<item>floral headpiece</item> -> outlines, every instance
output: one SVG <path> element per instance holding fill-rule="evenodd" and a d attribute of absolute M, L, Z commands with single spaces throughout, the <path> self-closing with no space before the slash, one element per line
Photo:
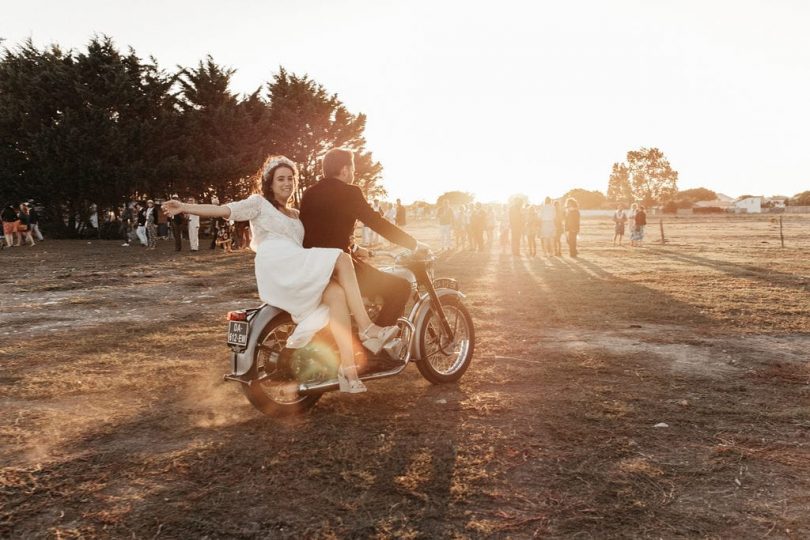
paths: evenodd
<path fill-rule="evenodd" d="M 277 166 L 282 165 L 289 167 L 297 178 L 298 172 L 297 167 L 293 161 L 288 158 L 284 156 L 276 156 L 266 162 L 263 169 L 262 174 L 262 178 L 266 180 L 269 173 Z"/>

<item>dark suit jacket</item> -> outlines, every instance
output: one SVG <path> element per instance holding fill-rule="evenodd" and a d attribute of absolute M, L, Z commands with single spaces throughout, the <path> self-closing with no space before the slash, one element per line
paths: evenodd
<path fill-rule="evenodd" d="M 305 191 L 300 204 L 300 217 L 305 229 L 304 248 L 321 247 L 337 248 L 348 252 L 353 239 L 355 221 L 359 220 L 376 232 L 392 242 L 410 249 L 416 249 L 417 240 L 386 220 L 367 203 L 359 187 L 347 184 L 335 178 L 323 178 L 316 184 Z"/>

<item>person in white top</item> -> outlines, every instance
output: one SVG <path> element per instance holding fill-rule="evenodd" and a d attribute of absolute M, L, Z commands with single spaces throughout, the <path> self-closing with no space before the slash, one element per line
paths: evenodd
<path fill-rule="evenodd" d="M 551 198 L 547 196 L 540 210 L 540 232 L 542 247 L 544 254 L 550 256 L 554 254 L 554 243 L 555 225 L 556 211 L 553 205 Z"/>
<path fill-rule="evenodd" d="M 190 245 L 190 251 L 195 252 L 199 250 L 199 239 L 200 215 L 188 214 L 188 234 Z M 190 197 L 187 202 L 190 204 L 196 204 L 196 198 Z"/>
<path fill-rule="evenodd" d="M 303 248 L 304 228 L 298 216 L 298 211 L 289 206 L 296 187 L 298 173 L 296 165 L 285 156 L 269 156 L 257 175 L 256 193 L 244 200 L 221 205 L 189 204 L 171 200 L 163 205 L 164 212 L 171 216 L 181 212 L 193 215 L 250 222 L 252 234 L 251 248 L 255 253 L 255 272 L 259 295 L 262 300 L 289 313 L 297 326 L 286 342 L 288 348 L 301 348 L 319 331 L 329 323 L 338 347 L 341 361 L 338 376 L 341 391 L 355 393 L 367 390 L 357 375 L 352 345 L 350 310 L 361 329 L 359 335 L 365 347 L 375 353 L 398 334 L 398 326 L 380 327 L 372 323 L 366 311 L 360 292 L 351 257 L 340 249 L 328 248 Z"/>

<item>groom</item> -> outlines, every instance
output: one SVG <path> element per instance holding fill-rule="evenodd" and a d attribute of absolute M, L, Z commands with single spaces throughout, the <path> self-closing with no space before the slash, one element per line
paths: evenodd
<path fill-rule="evenodd" d="M 322 161 L 323 177 L 319 182 L 305 191 L 300 204 L 300 218 L 304 226 L 305 234 L 303 244 L 304 248 L 317 247 L 338 248 L 354 256 L 355 269 L 361 293 L 368 297 L 381 296 L 384 303 L 375 323 L 381 326 L 393 325 L 402 313 L 410 295 L 410 284 L 404 279 L 383 272 L 361 260 L 357 257 L 367 255 L 367 251 L 354 244 L 355 221 L 358 220 L 393 243 L 414 250 L 420 245 L 414 238 L 386 220 L 368 204 L 359 187 L 353 185 L 355 169 L 353 152 L 343 148 L 334 148 L 325 154 Z"/>

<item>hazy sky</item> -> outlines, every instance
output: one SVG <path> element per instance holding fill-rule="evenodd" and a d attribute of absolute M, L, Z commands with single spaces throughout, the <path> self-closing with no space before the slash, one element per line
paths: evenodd
<path fill-rule="evenodd" d="M 11 46 L 29 37 L 39 46 L 55 42 L 66 48 L 83 48 L 93 32 L 111 35 L 122 49 L 131 45 L 142 58 L 153 54 L 165 69 L 194 64 L 210 53 L 217 62 L 237 69 L 232 89 L 247 93 L 256 89 L 280 67 L 309 76 L 340 96 L 352 112 L 368 114 L 367 145 L 384 167 L 385 185 L 393 198 L 433 200 L 444 191 L 455 189 L 475 192 L 481 201 L 495 200 L 520 191 L 536 200 L 545 195 L 559 196 L 573 186 L 605 191 L 612 163 L 623 160 L 627 151 L 644 146 L 659 146 L 680 174 L 679 188 L 705 186 L 733 196 L 744 193 L 792 195 L 810 188 L 810 1 L 616 1 L 522 2 L 325 0 L 208 2 L 142 0 L 137 2 L 83 1 L 15 2 L 4 5 L 0 33 Z"/>

